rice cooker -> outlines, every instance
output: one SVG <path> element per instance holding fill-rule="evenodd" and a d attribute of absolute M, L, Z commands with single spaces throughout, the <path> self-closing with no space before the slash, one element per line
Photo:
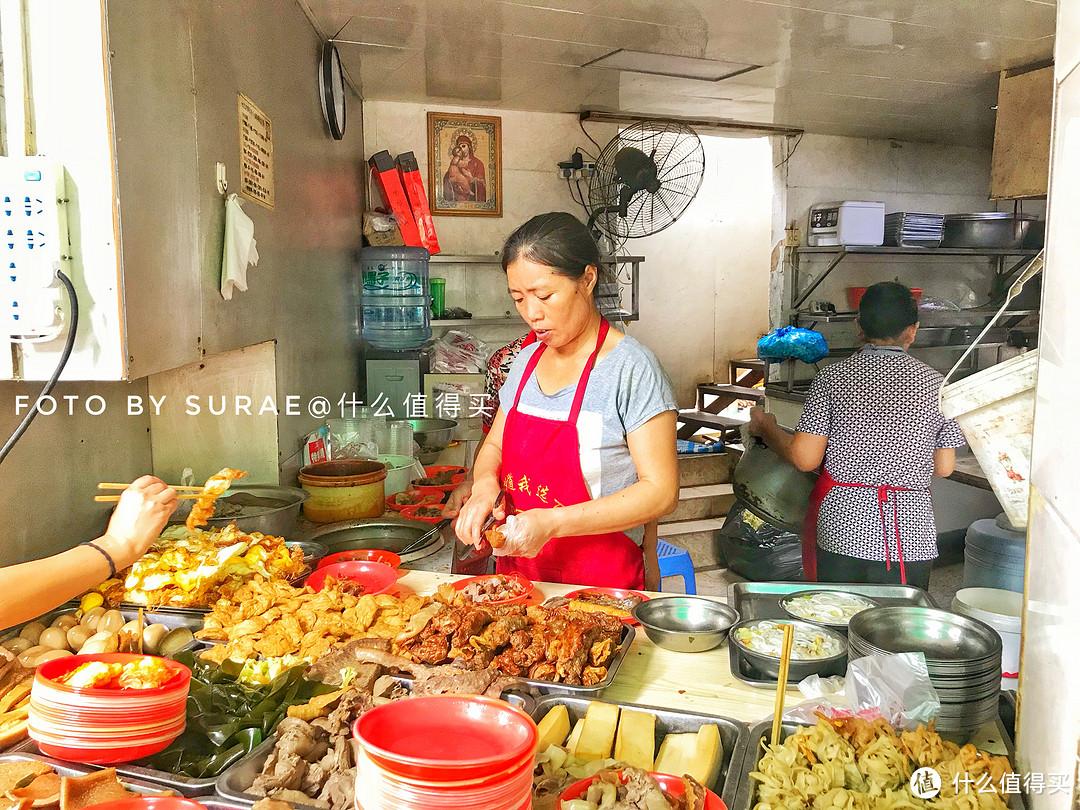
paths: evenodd
<path fill-rule="evenodd" d="M 842 201 L 813 204 L 809 212 L 808 242 L 810 246 L 881 246 L 884 240 L 885 203 L 875 201 Z"/>

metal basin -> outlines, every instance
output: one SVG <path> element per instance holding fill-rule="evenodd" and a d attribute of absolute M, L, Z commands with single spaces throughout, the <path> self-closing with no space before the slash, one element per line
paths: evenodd
<path fill-rule="evenodd" d="M 415 419 L 405 419 L 389 420 L 388 424 L 396 423 L 408 423 L 413 429 L 413 437 L 420 449 L 419 459 L 423 464 L 432 463 L 438 456 L 452 441 L 453 433 L 458 424 L 455 420 L 432 418 L 419 418 Z"/>
<path fill-rule="evenodd" d="M 747 442 L 746 448 L 735 469 L 732 480 L 735 495 L 754 513 L 768 522 L 792 532 L 800 532 L 809 503 L 810 495 L 817 481 L 818 474 L 800 471 L 757 438 Z"/>
<path fill-rule="evenodd" d="M 985 213 L 954 214 L 946 216 L 941 247 L 983 249 L 1008 249 L 1019 248 L 1032 224 L 1038 218 L 1030 214 L 1015 214 L 1008 212 L 983 212 Z"/>
<path fill-rule="evenodd" d="M 301 507 L 310 494 L 300 488 L 254 484 L 239 484 L 233 483 L 225 494 L 214 502 L 214 516 L 207 520 L 208 528 L 224 528 L 234 521 L 240 530 L 247 533 L 258 532 L 263 534 L 288 538 L 295 531 Z M 184 523 L 195 500 L 180 501 L 180 506 L 170 519 L 170 523 Z"/>
<path fill-rule="evenodd" d="M 368 520 L 346 521 L 327 524 L 303 536 L 303 540 L 316 542 L 326 547 L 329 554 L 360 549 L 381 549 L 399 553 L 432 528 L 431 523 L 401 518 L 384 517 Z M 444 541 L 440 533 L 435 532 L 424 545 L 402 556 L 402 562 L 410 562 L 433 554 L 441 548 Z"/>
<path fill-rule="evenodd" d="M 738 612 L 726 604 L 696 596 L 673 596 L 657 598 L 642 602 L 635 606 L 632 611 L 634 618 L 638 620 L 651 641 L 659 646 L 679 652 L 702 652 L 721 646 L 729 628 L 740 619 Z"/>

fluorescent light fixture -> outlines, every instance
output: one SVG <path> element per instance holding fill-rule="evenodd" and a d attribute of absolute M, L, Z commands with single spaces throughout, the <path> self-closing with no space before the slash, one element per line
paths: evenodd
<path fill-rule="evenodd" d="M 582 65 L 582 67 L 593 67 L 714 82 L 729 78 L 761 67 L 761 65 L 730 62 L 726 61 L 618 49 Z"/>

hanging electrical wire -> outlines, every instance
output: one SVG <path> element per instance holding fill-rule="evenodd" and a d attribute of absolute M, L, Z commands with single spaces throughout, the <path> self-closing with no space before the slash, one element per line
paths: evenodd
<path fill-rule="evenodd" d="M 798 147 L 805 133 L 800 133 L 797 137 L 796 141 L 784 159 L 774 166 L 774 168 L 778 168 L 788 163 Z"/>
<path fill-rule="evenodd" d="M 0 450 L 0 463 L 2 463 L 16 443 L 26 431 L 39 411 L 39 406 L 42 399 L 50 394 L 69 359 L 74 345 L 77 331 L 79 315 L 77 296 L 71 280 L 62 272 L 57 270 L 56 275 L 66 290 L 69 298 L 71 313 L 69 329 L 64 348 L 58 363 L 52 375 L 45 384 L 30 410 Z"/>
<path fill-rule="evenodd" d="M 579 118 L 579 126 L 585 135 L 596 147 L 599 152 L 603 151 L 603 147 L 587 132 L 583 125 L 583 121 Z"/>

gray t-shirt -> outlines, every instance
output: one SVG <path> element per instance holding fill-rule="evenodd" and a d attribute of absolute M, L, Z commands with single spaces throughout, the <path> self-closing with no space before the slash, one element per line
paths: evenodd
<path fill-rule="evenodd" d="M 590 376 L 578 421 L 580 463 L 586 486 L 593 499 L 613 494 L 636 482 L 638 477 L 625 437 L 660 413 L 678 409 L 669 379 L 652 352 L 631 337 L 625 335 L 608 355 L 598 361 Z M 540 390 L 534 373 L 527 382 L 518 405 L 520 412 L 544 418 L 565 421 L 572 406 L 577 386 L 577 382 L 549 396 Z M 499 393 L 500 405 L 505 414 L 512 407 L 526 366 L 540 344 L 534 344 L 523 349 L 515 359 Z M 645 531 L 640 526 L 626 531 L 627 536 L 640 545 Z"/>

